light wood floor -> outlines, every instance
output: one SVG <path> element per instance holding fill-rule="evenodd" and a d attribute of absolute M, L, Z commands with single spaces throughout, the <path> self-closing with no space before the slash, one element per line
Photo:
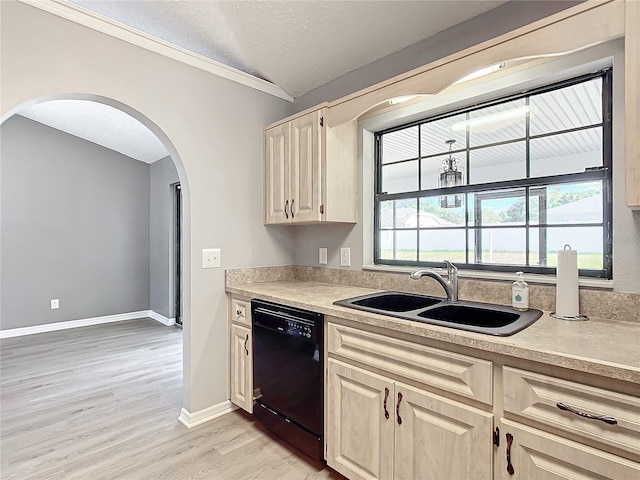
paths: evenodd
<path fill-rule="evenodd" d="M 182 331 L 174 327 L 166 327 L 150 319 L 144 319 L 40 334 L 2 340 L 0 344 L 0 450 L 2 479 L 72 479 L 87 480 L 120 479 L 142 480 L 151 479 L 311 479 L 342 478 L 337 474 L 309 463 L 286 447 L 252 421 L 250 416 L 234 412 L 189 430 L 177 421 L 182 404 Z"/>

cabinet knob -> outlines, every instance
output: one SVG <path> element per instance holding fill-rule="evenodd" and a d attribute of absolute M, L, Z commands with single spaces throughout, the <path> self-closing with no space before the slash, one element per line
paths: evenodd
<path fill-rule="evenodd" d="M 241 316 L 242 314 L 242 312 L 239 308 L 236 312 L 236 313 L 237 316 Z"/>

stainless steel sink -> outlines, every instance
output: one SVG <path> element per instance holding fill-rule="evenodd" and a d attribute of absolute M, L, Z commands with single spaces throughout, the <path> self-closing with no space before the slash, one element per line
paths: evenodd
<path fill-rule="evenodd" d="M 407 320 L 449 327 L 469 331 L 499 336 L 509 336 L 527 327 L 540 318 L 543 313 L 539 310 L 531 309 L 526 312 L 519 312 L 509 307 L 497 305 L 463 301 L 451 302 L 433 297 L 397 292 L 382 292 L 382 293 L 360 296 L 334 302 L 335 305 L 387 315 Z"/>

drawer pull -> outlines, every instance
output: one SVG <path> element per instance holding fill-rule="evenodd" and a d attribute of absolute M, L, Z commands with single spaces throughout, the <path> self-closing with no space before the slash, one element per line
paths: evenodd
<path fill-rule="evenodd" d="M 507 470 L 508 474 L 512 476 L 515 472 L 515 470 L 512 464 L 511 463 L 511 448 L 513 441 L 514 437 L 511 433 L 507 433 L 506 435 L 507 445 L 506 452 Z"/>
<path fill-rule="evenodd" d="M 383 404 L 385 416 L 386 419 L 389 419 L 390 415 L 387 408 L 387 401 L 390 393 L 389 388 L 385 387 L 385 395 Z"/>
<path fill-rule="evenodd" d="M 236 314 L 238 317 L 242 316 L 242 310 L 238 309 L 236 312 Z"/>
<path fill-rule="evenodd" d="M 396 413 L 398 426 L 402 424 L 402 419 L 399 412 L 400 404 L 403 397 L 401 393 L 399 391 L 398 393 L 398 399 L 396 407 Z"/>
<path fill-rule="evenodd" d="M 566 404 L 559 402 L 556 406 L 560 409 L 564 411 L 568 411 L 582 417 L 593 420 L 597 420 L 601 421 L 610 425 L 615 425 L 619 422 L 613 417 L 603 416 L 599 416 L 586 413 L 577 410 Z"/>

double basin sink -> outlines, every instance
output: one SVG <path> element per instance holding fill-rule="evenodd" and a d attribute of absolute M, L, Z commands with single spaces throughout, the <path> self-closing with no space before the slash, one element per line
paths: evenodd
<path fill-rule="evenodd" d="M 505 306 L 461 301 L 449 302 L 440 298 L 399 292 L 384 292 L 356 297 L 334 302 L 335 305 L 391 316 L 407 320 L 443 326 L 475 332 L 499 336 L 509 336 L 527 327 L 540 318 L 543 313 L 539 310 L 531 309 L 525 312 L 520 312 Z"/>

